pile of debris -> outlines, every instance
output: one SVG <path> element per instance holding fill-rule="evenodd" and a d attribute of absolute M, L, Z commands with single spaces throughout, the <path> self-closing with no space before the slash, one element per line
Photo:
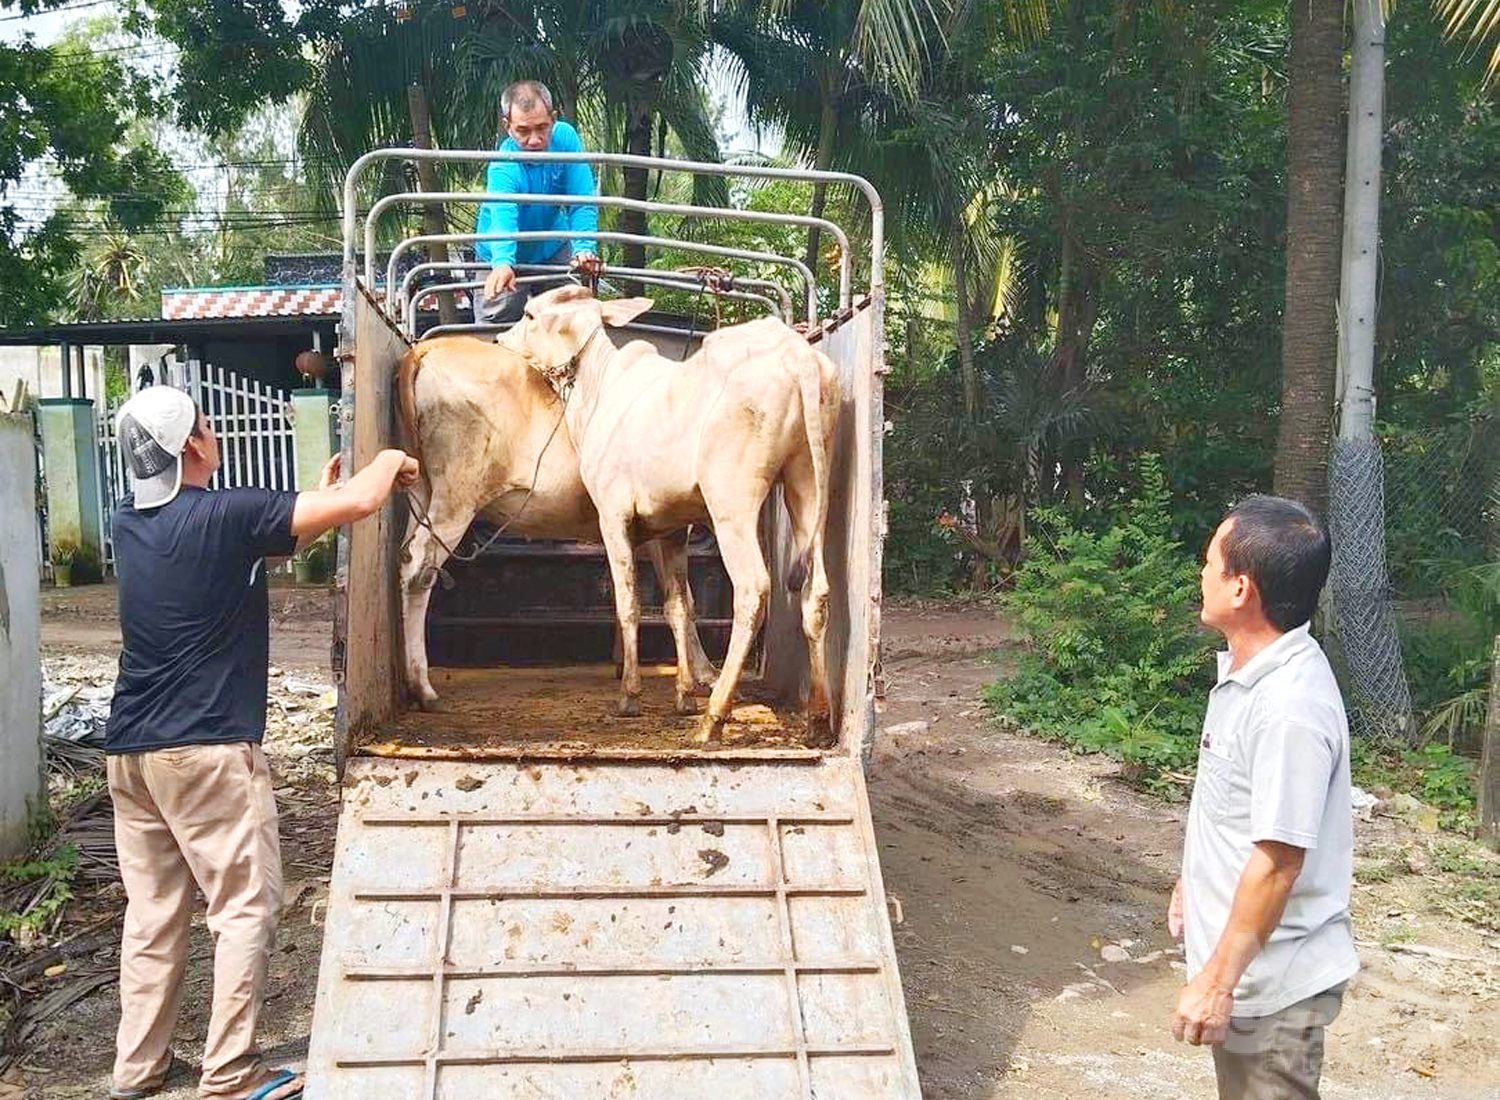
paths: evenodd
<path fill-rule="evenodd" d="M 51 833 L 22 861 L 0 876 L 0 1079 L 29 1046 L 42 1022 L 115 978 L 119 919 L 124 900 L 114 843 L 112 810 L 105 775 L 104 739 L 117 670 L 115 658 L 94 654 L 48 655 L 43 664 L 43 735 L 48 797 L 52 812 Z M 333 735 L 336 693 L 327 681 L 271 668 L 265 747 L 276 779 L 279 802 L 297 802 L 297 788 L 334 784 Z"/>

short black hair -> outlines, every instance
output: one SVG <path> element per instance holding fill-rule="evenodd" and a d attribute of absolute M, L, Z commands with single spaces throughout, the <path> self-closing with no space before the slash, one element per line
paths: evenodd
<path fill-rule="evenodd" d="M 1225 518 L 1233 521 L 1221 544 L 1225 576 L 1249 575 L 1259 592 L 1264 615 L 1270 623 L 1283 633 L 1311 620 L 1331 565 L 1331 540 L 1326 526 L 1317 515 L 1300 502 L 1269 495 L 1254 495 L 1235 506 Z"/>
<path fill-rule="evenodd" d="M 522 80 L 511 83 L 504 89 L 501 99 L 501 118 L 508 123 L 512 108 L 518 106 L 525 110 L 533 109 L 539 102 L 549 113 L 554 110 L 552 94 L 545 84 L 535 80 Z"/>

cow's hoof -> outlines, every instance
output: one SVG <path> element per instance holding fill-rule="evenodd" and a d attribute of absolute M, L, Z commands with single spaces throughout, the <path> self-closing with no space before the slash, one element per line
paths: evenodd
<path fill-rule="evenodd" d="M 676 695 L 675 712 L 680 715 L 691 715 L 697 713 L 697 705 L 692 690 L 684 691 L 679 689 Z"/>
<path fill-rule="evenodd" d="M 450 709 L 447 703 L 435 695 L 429 698 L 422 698 L 419 702 L 420 709 L 425 712 L 436 713 L 446 712 Z"/>
<path fill-rule="evenodd" d="M 704 714 L 698 722 L 693 739 L 695 743 L 704 744 L 711 742 L 717 742 L 720 738 L 723 722 L 722 718 L 716 719 L 710 714 Z"/>
<path fill-rule="evenodd" d="M 639 698 L 631 696 L 622 698 L 618 706 L 618 716 L 631 718 L 641 716 L 642 710 Z"/>
<path fill-rule="evenodd" d="M 821 749 L 832 748 L 838 741 L 831 724 L 830 715 L 809 716 L 809 723 L 805 742 L 807 747 Z"/>

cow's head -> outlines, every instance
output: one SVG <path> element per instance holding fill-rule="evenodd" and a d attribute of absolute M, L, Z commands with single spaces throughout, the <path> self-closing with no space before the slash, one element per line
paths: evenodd
<path fill-rule="evenodd" d="M 651 308 L 653 301 L 648 298 L 630 298 L 600 301 L 586 287 L 569 285 L 533 297 L 527 303 L 523 318 L 501 339 L 501 343 L 524 355 L 539 369 L 550 375 L 563 371 L 580 354 L 587 343 L 606 325 L 617 326 L 626 324 Z"/>

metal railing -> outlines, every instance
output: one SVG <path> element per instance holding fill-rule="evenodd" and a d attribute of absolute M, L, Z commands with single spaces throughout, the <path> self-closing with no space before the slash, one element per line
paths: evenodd
<path fill-rule="evenodd" d="M 792 300 L 784 287 L 775 281 L 732 275 L 730 288 L 716 292 L 732 299 L 763 302 L 784 320 L 790 322 L 793 318 Z M 488 265 L 478 262 L 450 261 L 431 261 L 415 265 L 406 272 L 395 299 L 398 317 L 406 318 L 414 300 L 427 297 L 434 289 L 431 285 L 415 286 L 418 276 L 439 271 L 471 272 L 487 269 Z M 609 276 L 686 291 L 698 290 L 704 281 L 690 270 L 646 269 L 611 265 L 606 272 Z M 572 274 L 570 266 L 558 264 L 516 264 L 516 272 L 547 274 L 521 275 L 517 283 L 548 281 Z"/>
<path fill-rule="evenodd" d="M 840 249 L 840 308 L 847 308 L 851 303 L 852 256 L 847 235 L 839 225 L 825 218 L 791 214 L 635 200 L 605 195 L 586 196 L 499 192 L 404 192 L 381 198 L 371 206 L 365 217 L 364 244 L 366 256 L 374 253 L 380 219 L 389 210 L 402 203 L 420 204 L 470 202 L 483 204 L 498 202 L 521 204 L 568 206 L 593 206 L 710 219 L 744 220 L 779 225 L 794 225 L 825 230 L 835 237 Z M 597 233 L 580 234 L 569 233 L 568 237 L 587 236 L 598 239 Z"/>
<path fill-rule="evenodd" d="M 606 153 L 538 153 L 515 150 L 423 150 L 377 149 L 359 158 L 345 175 L 342 214 L 345 284 L 358 279 L 356 244 L 363 242 L 363 284 L 372 295 L 376 288 L 376 238 L 381 216 L 400 203 L 543 203 L 562 206 L 588 205 L 709 220 L 728 219 L 826 231 L 839 245 L 839 306 L 845 310 L 853 303 L 855 270 L 849 236 L 840 225 L 823 217 L 601 196 L 542 195 L 499 192 L 409 192 L 382 197 L 361 215 L 358 205 L 359 183 L 372 165 L 389 160 L 463 163 L 518 162 L 584 164 L 749 180 L 787 180 L 848 186 L 862 193 L 869 207 L 870 232 L 869 294 L 874 298 L 883 298 L 884 221 L 881 197 L 868 181 L 854 174 L 756 165 L 735 165 Z M 415 335 L 411 295 L 427 296 L 435 288 L 413 288 L 414 271 L 467 270 L 489 265 L 433 262 L 415 265 L 397 287 L 397 263 L 408 251 L 430 244 L 458 244 L 493 240 L 536 241 L 573 239 L 578 235 L 569 229 L 478 234 L 429 234 L 403 238 L 393 250 L 386 265 L 385 308 L 389 314 L 400 308 L 408 335 Z M 817 274 L 799 258 L 774 253 L 635 233 L 596 231 L 587 235 L 600 242 L 639 245 L 784 267 L 798 274 L 804 286 L 807 321 L 817 322 Z M 671 278 L 684 273 L 647 269 L 610 267 L 607 274 L 688 291 L 705 285 L 701 280 Z M 792 317 L 792 300 L 779 281 L 734 277 L 736 287 L 774 291 L 787 321 Z M 777 307 L 768 296 L 731 288 L 720 293 Z M 447 325 L 428 331 L 498 331 L 495 325 Z M 448 283 L 436 290 L 468 288 Z M 516 265 L 533 269 L 557 265 Z"/>

